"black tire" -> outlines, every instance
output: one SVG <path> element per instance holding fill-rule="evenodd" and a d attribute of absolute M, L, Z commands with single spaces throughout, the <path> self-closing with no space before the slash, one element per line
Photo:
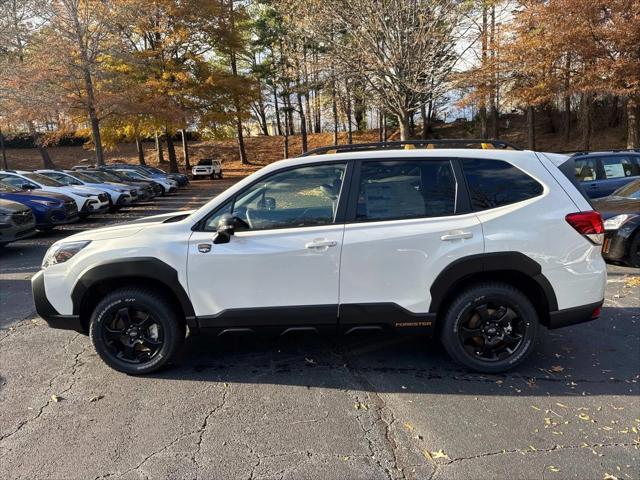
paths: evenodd
<path fill-rule="evenodd" d="M 147 374 L 156 371 L 166 365 L 175 355 L 185 338 L 185 327 L 174 308 L 160 295 L 144 288 L 125 287 L 109 293 L 97 304 L 91 315 L 89 336 L 96 351 L 102 360 L 111 367 L 121 372 L 132 375 Z M 137 336 L 132 335 L 134 330 Z"/>
<path fill-rule="evenodd" d="M 446 312 L 441 333 L 441 340 L 445 349 L 455 361 L 472 370 L 484 373 L 499 373 L 513 368 L 522 363 L 536 347 L 540 328 L 538 315 L 530 300 L 521 292 L 508 284 L 491 282 L 466 289 L 455 298 Z"/>
<path fill-rule="evenodd" d="M 640 267 L 640 230 L 636 231 L 636 232 L 631 240 L 629 248 L 629 265 L 633 267 Z"/>
<path fill-rule="evenodd" d="M 215 173 L 213 173 L 209 175 L 209 179 L 211 180 L 215 180 L 216 176 Z"/>
<path fill-rule="evenodd" d="M 218 179 L 223 179 L 223 174 L 221 171 L 218 175 Z"/>

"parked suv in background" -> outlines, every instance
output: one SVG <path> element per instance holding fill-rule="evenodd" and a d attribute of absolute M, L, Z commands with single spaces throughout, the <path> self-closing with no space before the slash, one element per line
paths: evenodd
<path fill-rule="evenodd" d="M 557 328 L 597 318 L 604 298 L 606 267 L 600 252 L 604 232 L 601 218 L 561 169 L 569 157 L 524 151 L 449 149 L 401 149 L 405 143 L 383 145 L 384 150 L 320 155 L 276 162 L 239 182 L 196 211 L 161 215 L 116 227 L 84 231 L 53 244 L 43 259 L 42 270 L 31 279 L 37 312 L 53 327 L 88 332 L 99 356 L 111 367 L 132 374 L 150 373 L 170 361 L 181 344 L 187 331 L 209 328 L 222 333 L 267 329 L 285 332 L 304 330 L 349 332 L 377 329 L 437 335 L 456 362 L 479 372 L 501 372 L 520 364 L 533 350 L 542 327 Z"/>
<path fill-rule="evenodd" d="M 221 161 L 217 159 L 200 159 L 197 165 L 192 168 L 192 176 L 194 180 L 200 177 L 208 177 L 211 179 L 219 178 L 219 179 L 223 178 L 221 163 Z"/>
<path fill-rule="evenodd" d="M 575 169 L 575 175 L 582 185 L 584 190 L 590 198 L 598 198 L 612 194 L 615 190 L 636 179 L 640 178 L 640 151 L 634 150 L 623 150 L 625 151 L 593 152 L 578 153 L 574 155 Z"/>
<path fill-rule="evenodd" d="M 102 191 L 82 186 L 68 186 L 40 174 L 26 171 L 0 171 L 0 182 L 6 183 L 23 190 L 41 190 L 46 192 L 59 193 L 67 196 L 73 199 L 76 203 L 80 218 L 85 218 L 92 214 L 103 213 L 107 211 L 109 207 L 109 199 L 107 194 Z"/>

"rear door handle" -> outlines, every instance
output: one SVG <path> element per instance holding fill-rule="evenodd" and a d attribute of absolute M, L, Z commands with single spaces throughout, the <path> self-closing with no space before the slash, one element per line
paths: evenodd
<path fill-rule="evenodd" d="M 471 232 L 451 232 L 453 233 L 448 233 L 441 236 L 441 240 L 444 241 L 449 241 L 461 239 L 469 239 L 473 237 L 473 233 Z"/>
<path fill-rule="evenodd" d="M 305 248 L 310 249 L 325 248 L 337 246 L 338 242 L 334 240 L 320 239 L 316 239 L 312 241 L 305 244 Z"/>

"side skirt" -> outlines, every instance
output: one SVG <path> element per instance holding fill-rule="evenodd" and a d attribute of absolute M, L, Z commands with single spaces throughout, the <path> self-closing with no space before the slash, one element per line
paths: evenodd
<path fill-rule="evenodd" d="M 284 334 L 298 332 L 337 333 L 345 335 L 359 331 L 392 330 L 400 333 L 417 334 L 430 334 L 434 330 L 436 313 L 415 314 L 394 303 L 371 303 L 366 304 L 322 305 L 254 308 L 225 310 L 213 316 L 204 316 L 193 318 L 194 327 L 213 331 L 220 335 L 232 333 L 261 333 Z"/>

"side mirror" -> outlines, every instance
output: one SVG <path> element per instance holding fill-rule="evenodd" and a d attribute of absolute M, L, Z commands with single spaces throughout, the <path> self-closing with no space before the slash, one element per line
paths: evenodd
<path fill-rule="evenodd" d="M 234 235 L 236 222 L 232 215 L 226 214 L 219 219 L 216 230 L 216 235 L 213 240 L 213 244 L 219 244 L 228 243 L 232 235 Z"/>

